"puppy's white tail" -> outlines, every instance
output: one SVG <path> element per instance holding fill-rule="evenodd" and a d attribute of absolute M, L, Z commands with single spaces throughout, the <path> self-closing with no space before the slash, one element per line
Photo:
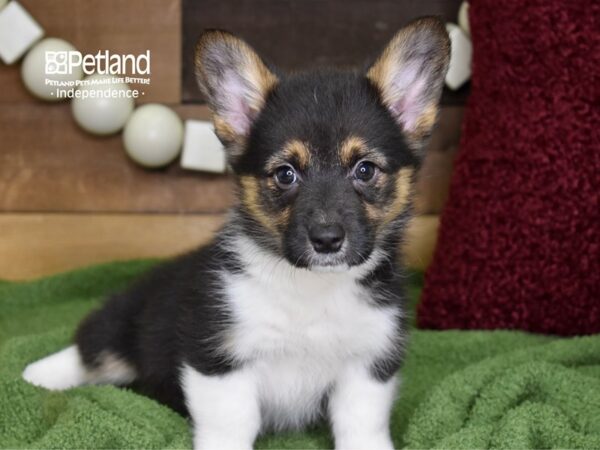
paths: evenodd
<path fill-rule="evenodd" d="M 77 346 L 73 345 L 63 350 L 42 359 L 27 366 L 23 373 L 23 378 L 30 383 L 39 386 L 54 390 L 62 390 L 78 386 L 85 384 L 86 376 L 87 371 L 81 359 Z"/>
<path fill-rule="evenodd" d="M 134 369 L 123 360 L 105 351 L 98 360 L 98 365 L 91 369 L 85 366 L 76 344 L 60 351 L 28 365 L 22 375 L 25 380 L 32 384 L 52 390 L 63 390 L 87 384 L 110 384 L 121 385 L 131 383 L 136 377 Z"/>

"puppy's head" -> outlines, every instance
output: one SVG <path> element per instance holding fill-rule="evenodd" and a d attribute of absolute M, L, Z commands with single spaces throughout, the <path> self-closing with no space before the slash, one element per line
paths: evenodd
<path fill-rule="evenodd" d="M 435 18 L 425 18 L 413 22 L 398 32 L 371 67 L 361 73 L 335 71 L 323 71 L 282 76 L 270 69 L 245 42 L 223 31 L 207 31 L 199 40 L 196 52 L 196 73 L 199 84 L 213 112 L 215 131 L 226 147 L 229 163 L 238 177 L 240 201 L 240 215 L 245 231 L 258 242 L 297 266 L 320 270 L 327 268 L 332 270 L 360 264 L 367 260 L 374 250 L 393 242 L 408 214 L 411 188 L 422 150 L 437 118 L 438 104 L 449 59 L 449 40 L 443 24 Z"/>

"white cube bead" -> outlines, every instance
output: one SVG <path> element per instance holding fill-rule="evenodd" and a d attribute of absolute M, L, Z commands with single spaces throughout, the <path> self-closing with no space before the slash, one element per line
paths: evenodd
<path fill-rule="evenodd" d="M 451 56 L 448 71 L 445 80 L 447 86 L 451 89 L 455 90 L 461 87 L 464 83 L 470 79 L 471 75 L 472 45 L 470 40 L 461 28 L 454 24 L 448 23 L 446 27 L 450 37 L 451 43 Z"/>
<path fill-rule="evenodd" d="M 225 173 L 227 166 L 225 152 L 222 144 L 215 134 L 212 123 L 204 121 L 190 120 L 185 121 L 185 130 L 184 145 L 181 160 L 181 166 L 186 169 L 220 173 Z"/>
<path fill-rule="evenodd" d="M 11 64 L 15 62 L 38 40 L 44 35 L 43 29 L 17 1 L 13 0 L 0 10 L 0 57 L 5 64 Z"/>

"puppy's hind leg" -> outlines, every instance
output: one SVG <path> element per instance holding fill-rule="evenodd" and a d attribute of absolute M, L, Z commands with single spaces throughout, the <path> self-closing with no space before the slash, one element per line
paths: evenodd
<path fill-rule="evenodd" d="M 75 344 L 27 366 L 22 375 L 24 379 L 32 384 L 54 390 L 62 390 L 86 384 L 106 384 L 125 385 L 131 383 L 136 377 L 136 370 L 128 357 L 133 346 L 128 331 L 132 329 L 130 321 L 139 307 L 134 298 L 114 296 L 101 309 L 94 311 L 83 320 L 78 329 L 75 338 Z"/>

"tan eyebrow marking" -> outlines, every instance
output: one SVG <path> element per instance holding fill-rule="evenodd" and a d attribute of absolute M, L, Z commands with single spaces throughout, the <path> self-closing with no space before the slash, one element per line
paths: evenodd
<path fill-rule="evenodd" d="M 355 136 L 351 136 L 344 140 L 339 149 L 339 154 L 340 160 L 343 165 L 347 166 L 351 164 L 356 158 L 358 156 L 365 152 L 367 148 L 366 144 L 364 140 Z"/>
<path fill-rule="evenodd" d="M 380 166 L 380 167 L 385 166 L 386 161 L 383 155 L 378 151 L 368 147 L 366 143 L 362 138 L 355 136 L 350 136 L 342 142 L 339 148 L 339 157 L 342 165 L 349 166 L 361 159 L 365 158 Z"/>
<path fill-rule="evenodd" d="M 298 165 L 297 169 L 304 170 L 309 166 L 311 158 L 311 153 L 308 144 L 297 139 L 292 139 L 285 144 L 280 152 L 272 156 L 267 163 L 266 170 L 270 172 L 282 165 L 292 160 L 296 161 Z"/>

